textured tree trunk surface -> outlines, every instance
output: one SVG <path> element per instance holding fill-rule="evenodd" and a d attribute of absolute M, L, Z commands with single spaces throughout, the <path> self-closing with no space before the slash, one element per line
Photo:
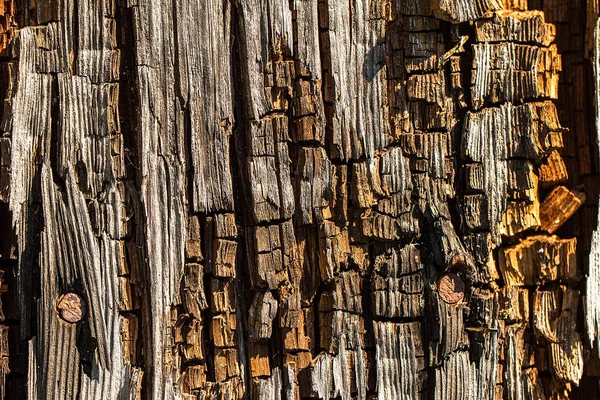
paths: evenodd
<path fill-rule="evenodd" d="M 0 0 L 0 136 L 0 397 L 23 399 L 425 399 L 600 399 L 600 230 L 596 231 L 599 192 L 600 29 L 599 0 L 353 0 Z"/>

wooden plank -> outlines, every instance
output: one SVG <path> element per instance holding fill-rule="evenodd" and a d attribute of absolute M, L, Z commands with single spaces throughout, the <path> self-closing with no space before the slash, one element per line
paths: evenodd
<path fill-rule="evenodd" d="M 592 342 L 597 343 L 597 237 L 588 267 L 584 266 L 596 200 L 593 129 L 589 125 L 592 93 L 588 93 L 581 21 L 598 19 L 597 6 L 521 0 L 305 0 L 51 1 L 47 2 L 0 0 L 0 93 L 4 102 L 0 139 L 0 224 L 8 232 L 0 242 L 0 274 L 4 279 L 0 315 L 0 392 L 35 398 L 242 398 L 276 399 L 469 398 L 494 399 L 594 397 L 586 392 L 598 375 Z M 588 269 L 585 319 L 590 343 L 582 341 L 578 291 Z M 594 65 L 595 40 L 588 31 L 587 44 Z M 574 212 L 584 201 L 580 191 L 589 195 L 581 216 Z"/>

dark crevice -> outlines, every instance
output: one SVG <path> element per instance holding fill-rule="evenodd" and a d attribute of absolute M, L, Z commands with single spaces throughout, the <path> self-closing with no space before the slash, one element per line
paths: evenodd
<path fill-rule="evenodd" d="M 133 27 L 133 14 L 132 9 L 127 7 L 127 0 L 117 0 L 115 5 L 116 35 L 117 47 L 121 53 L 119 69 L 119 86 L 118 111 L 120 132 L 113 133 L 121 136 L 123 154 L 120 155 L 124 168 L 118 180 L 123 183 L 124 193 L 122 193 L 129 230 L 125 239 L 129 244 L 126 248 L 126 258 L 131 270 L 128 278 L 131 288 L 131 294 L 133 303 L 141 304 L 141 309 L 130 310 L 120 315 L 134 316 L 137 326 L 131 328 L 137 331 L 137 340 L 132 345 L 134 351 L 132 365 L 145 371 L 146 351 L 151 339 L 146 327 L 146 322 L 150 317 L 147 307 L 147 300 L 142 293 L 146 287 L 144 266 L 146 257 L 145 241 L 143 228 L 145 217 L 139 194 L 141 185 L 141 172 L 139 165 L 141 144 L 140 131 L 140 101 L 137 89 L 139 85 L 136 69 L 136 43 Z M 145 373 L 142 379 L 144 387 L 149 387 L 148 379 L 150 374 Z M 146 391 L 142 389 L 141 394 L 142 399 L 148 398 Z M 132 265 L 138 265 L 142 270 L 132 270 Z"/>
<path fill-rule="evenodd" d="M 53 181 L 61 190 L 63 194 L 67 194 L 67 189 L 65 179 L 63 175 L 65 171 L 60 168 L 58 157 L 60 153 L 59 147 L 62 142 L 61 137 L 61 130 L 62 130 L 60 114 L 60 103 L 58 81 L 56 76 L 53 76 L 52 83 L 51 120 L 51 136 L 47 142 L 50 146 L 48 150 L 50 154 L 39 154 L 38 159 L 40 160 L 47 156 L 49 157 L 52 176 Z"/>
<path fill-rule="evenodd" d="M 250 363 L 250 354 L 245 346 L 248 336 L 248 325 L 247 316 L 252 301 L 251 294 L 251 286 L 252 278 L 250 274 L 251 238 L 247 235 L 253 219 L 248 205 L 252 204 L 246 183 L 248 175 L 246 159 L 247 149 L 246 135 L 249 128 L 244 124 L 248 100 L 245 94 L 244 72 L 242 70 L 241 52 L 243 47 L 241 40 L 242 31 L 239 5 L 236 1 L 231 8 L 231 64 L 230 78 L 232 83 L 234 123 L 230 140 L 229 164 L 231 168 L 234 201 L 235 219 L 238 230 L 238 244 L 236 256 L 236 281 L 234 286 L 236 314 L 239 323 L 237 327 L 237 341 L 239 345 L 239 355 L 245 379 L 244 385 L 249 389 Z"/>

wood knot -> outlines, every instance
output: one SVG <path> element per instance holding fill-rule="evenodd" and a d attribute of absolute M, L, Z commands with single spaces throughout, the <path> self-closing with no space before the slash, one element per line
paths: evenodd
<path fill-rule="evenodd" d="M 440 297 L 445 303 L 452 304 L 458 303 L 459 301 L 463 300 L 465 287 L 464 283 L 458 275 L 451 273 L 445 273 L 438 281 L 438 292 Z"/>
<path fill-rule="evenodd" d="M 60 318 L 64 321 L 70 323 L 75 323 L 81 321 L 85 317 L 87 310 L 87 306 L 85 301 L 82 297 L 77 294 L 72 292 L 68 292 L 60 296 L 58 300 L 57 307 L 57 311 Z"/>
<path fill-rule="evenodd" d="M 470 268 L 472 264 L 469 256 L 465 253 L 460 252 L 456 252 L 452 254 L 450 261 L 450 268 L 454 270 L 461 270 L 468 269 Z"/>
<path fill-rule="evenodd" d="M 456 252 L 451 255 L 449 263 L 447 267 L 446 271 L 459 272 L 468 280 L 466 281 L 472 281 L 476 273 L 476 269 L 475 264 L 471 255 L 467 253 L 463 252 Z"/>

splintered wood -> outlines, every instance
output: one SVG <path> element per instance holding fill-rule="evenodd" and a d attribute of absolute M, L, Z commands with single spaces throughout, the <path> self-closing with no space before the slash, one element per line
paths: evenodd
<path fill-rule="evenodd" d="M 573 215 L 585 201 L 585 193 L 578 191 L 569 191 L 565 186 L 557 186 L 550 192 L 541 205 L 540 212 L 540 228 L 549 233 L 553 233 Z"/>
<path fill-rule="evenodd" d="M 0 247 L 0 281 L 8 279 L 9 310 L 0 309 L 0 395 L 37 398 L 128 399 L 480 399 L 565 399 L 593 375 L 583 363 L 596 356 L 583 339 L 580 317 L 582 265 L 572 220 L 589 203 L 583 189 L 572 181 L 571 158 L 564 156 L 571 132 L 559 122 L 559 76 L 564 66 L 556 43 L 562 36 L 541 11 L 529 10 L 524 0 L 317 0 L 37 1 L 15 7 L 11 0 L 0 0 L 0 70 L 4 103 L 0 144 L 0 225 L 8 232 Z M 597 249 L 589 269 L 600 294 L 600 259 Z M 589 332 L 600 332 L 600 320 L 587 314 Z"/>
<path fill-rule="evenodd" d="M 576 239 L 560 239 L 555 236 L 529 236 L 514 246 L 504 248 L 500 250 L 499 263 L 506 285 L 513 286 L 543 284 L 547 282 L 562 281 L 573 281 L 577 279 L 576 252 Z"/>

